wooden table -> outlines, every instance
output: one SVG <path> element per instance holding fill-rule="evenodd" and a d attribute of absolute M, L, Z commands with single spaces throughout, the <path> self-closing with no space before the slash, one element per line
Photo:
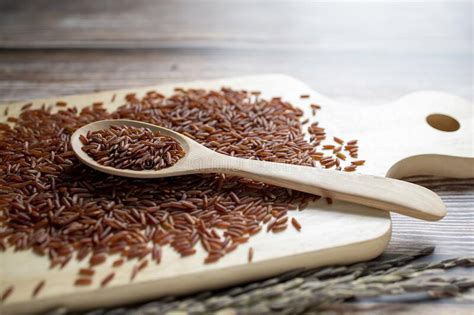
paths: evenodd
<path fill-rule="evenodd" d="M 330 3 L 299 1 L 229 1 L 213 0 L 196 2 L 192 0 L 166 1 L 5 1 L 0 2 L 0 102 L 181 81 L 264 73 L 285 73 L 305 81 L 317 91 L 343 102 L 357 103 L 361 106 L 374 106 L 397 98 L 412 91 L 432 89 L 456 94 L 473 101 L 472 2 L 376 3 L 372 2 Z M 459 180 L 420 177 L 410 179 L 441 194 L 448 208 L 449 215 L 440 222 L 430 223 L 393 215 L 393 236 L 387 252 L 392 253 L 431 244 L 436 246 L 436 253 L 429 259 L 439 259 L 452 256 L 472 256 L 474 252 L 474 179 Z M 466 306 L 448 301 L 436 310 L 466 310 Z M 428 310 L 433 308 L 428 303 L 416 309 Z"/>

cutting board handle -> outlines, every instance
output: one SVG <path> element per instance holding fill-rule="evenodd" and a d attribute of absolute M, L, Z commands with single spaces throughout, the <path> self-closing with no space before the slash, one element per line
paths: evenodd
<path fill-rule="evenodd" d="M 361 147 L 370 146 L 368 150 L 371 157 L 362 171 L 371 174 L 383 175 L 393 178 L 400 178 L 421 175 L 428 175 L 459 178 L 474 178 L 474 170 L 473 107 L 471 103 L 462 98 L 447 93 L 432 91 L 423 91 L 407 95 L 391 103 L 370 108 L 360 113 L 357 122 L 360 133 L 359 138 L 363 140 Z"/>
<path fill-rule="evenodd" d="M 455 178 L 474 178 L 474 158 L 469 158 L 445 155 L 427 154 L 425 155 L 420 155 L 409 157 L 398 162 L 389 169 L 386 175 L 388 177 L 398 179 L 420 175 L 425 175 Z"/>
<path fill-rule="evenodd" d="M 426 153 L 408 157 L 399 161 L 388 170 L 386 177 L 399 178 L 417 175 L 428 175 L 459 178 L 474 178 L 473 128 L 472 124 L 473 114 L 473 106 L 463 99 L 454 95 L 436 91 L 422 91 L 407 95 L 396 102 L 399 107 L 411 109 L 412 114 L 416 105 L 416 113 L 424 115 L 423 128 L 422 132 L 428 129 L 431 146 Z"/>

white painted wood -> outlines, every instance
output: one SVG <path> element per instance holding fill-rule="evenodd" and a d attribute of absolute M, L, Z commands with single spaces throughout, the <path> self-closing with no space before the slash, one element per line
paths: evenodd
<path fill-rule="evenodd" d="M 0 254 L 1 277 L 0 290 L 12 284 L 16 287 L 15 292 L 1 309 L 2 313 L 27 313 L 62 305 L 75 309 L 89 308 L 133 302 L 166 294 L 179 294 L 220 287 L 267 276 L 301 266 L 312 267 L 329 264 L 347 263 L 370 259 L 380 254 L 388 243 L 391 233 L 391 220 L 387 212 L 337 201 L 331 207 L 320 201 L 304 211 L 292 213 L 304 227 L 300 233 L 291 228 L 286 232 L 273 235 L 261 233 L 252 238 L 249 243 L 220 260 L 217 264 L 203 265 L 204 253 L 200 250 L 195 256 L 180 258 L 171 250 L 165 249 L 162 264 L 149 266 L 130 284 L 129 279 L 132 264 L 127 264 L 118 270 L 115 278 L 106 289 L 99 289 L 99 281 L 110 272 L 111 258 L 105 265 L 99 266 L 93 286 L 85 288 L 77 288 L 72 285 L 78 268 L 83 265 L 73 261 L 62 270 L 49 271 L 47 260 L 27 252 L 14 253 L 10 251 Z M 222 85 L 253 90 L 262 90 L 263 97 L 280 96 L 305 110 L 308 117 L 310 112 L 309 102 L 317 102 L 323 107 L 317 118 L 327 129 L 329 135 L 335 135 L 346 139 L 357 138 L 360 143 L 359 157 L 367 160 L 367 165 L 359 169 L 363 173 L 383 176 L 389 171 L 390 177 L 421 174 L 442 174 L 454 177 L 473 177 L 472 119 L 472 106 L 462 99 L 439 92 L 422 92 L 409 95 L 391 104 L 370 108 L 361 109 L 337 103 L 311 90 L 303 83 L 286 76 L 278 75 L 265 75 L 222 80 L 194 82 L 178 85 L 186 87 L 218 88 Z M 110 110 L 122 104 L 118 101 L 109 104 L 113 93 L 119 101 L 128 92 L 144 93 L 153 88 L 165 94 L 172 93 L 173 84 L 136 89 L 33 101 L 34 106 L 55 103 L 58 99 L 80 107 L 102 100 Z M 448 114 L 459 121 L 461 128 L 455 132 L 442 132 L 434 129 L 425 122 L 426 116 L 434 112 Z M 45 288 L 37 298 L 31 300 L 31 292 L 38 281 L 48 279 Z M 247 264 L 247 252 L 249 245 L 254 248 L 254 262 Z M 11 114 L 19 114 L 22 103 L 9 104 Z M 299 99 L 299 95 L 308 93 L 312 96 L 310 100 Z M 5 117 L 0 117 L 0 121 L 5 121 Z"/>

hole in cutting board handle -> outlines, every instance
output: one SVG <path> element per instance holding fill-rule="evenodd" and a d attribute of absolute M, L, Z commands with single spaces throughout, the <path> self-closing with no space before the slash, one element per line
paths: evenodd
<path fill-rule="evenodd" d="M 443 114 L 432 114 L 426 117 L 426 119 L 427 123 L 432 127 L 438 130 L 444 131 L 447 132 L 452 132 L 457 131 L 460 127 L 460 123 L 454 118 L 450 116 Z"/>

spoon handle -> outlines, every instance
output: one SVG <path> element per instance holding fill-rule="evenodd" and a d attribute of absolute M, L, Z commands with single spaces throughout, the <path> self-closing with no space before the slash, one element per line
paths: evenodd
<path fill-rule="evenodd" d="M 412 217 L 429 221 L 441 220 L 446 214 L 446 209 L 440 197 L 430 190 L 421 186 L 400 180 L 376 176 L 321 169 L 309 167 L 237 158 L 226 156 L 219 156 L 218 162 L 213 167 L 214 172 L 219 172 L 249 178 L 277 186 L 305 192 L 364 205 L 388 211 L 395 212 Z"/>

